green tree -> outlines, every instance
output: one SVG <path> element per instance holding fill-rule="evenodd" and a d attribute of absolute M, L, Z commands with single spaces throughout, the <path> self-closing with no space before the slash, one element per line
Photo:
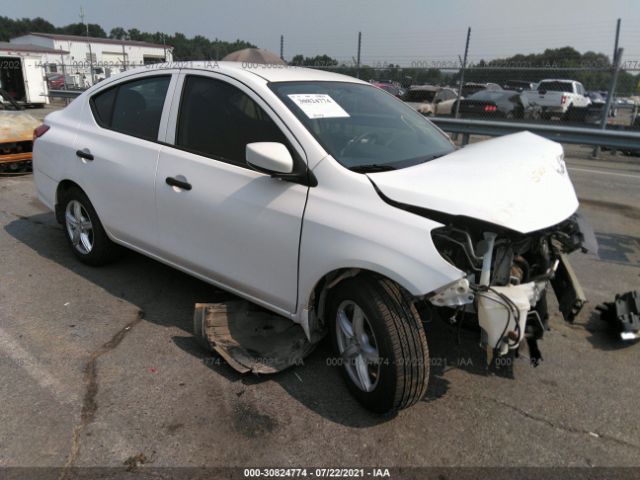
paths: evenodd
<path fill-rule="evenodd" d="M 110 30 L 109 37 L 110 38 L 112 39 L 125 40 L 129 39 L 127 31 L 124 28 L 120 27 L 115 27 Z"/>

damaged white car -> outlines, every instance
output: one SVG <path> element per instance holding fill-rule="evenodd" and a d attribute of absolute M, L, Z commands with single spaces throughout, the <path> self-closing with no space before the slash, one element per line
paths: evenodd
<path fill-rule="evenodd" d="M 423 320 L 416 307 L 428 302 L 434 315 L 441 311 L 471 315 L 478 320 L 489 359 L 513 353 L 525 339 L 534 359 L 539 358 L 535 341 L 542 336 L 547 318 L 545 294 L 552 283 L 567 319 L 576 314 L 584 298 L 565 256 L 592 238 L 577 215 L 578 202 L 564 163 L 561 145 L 525 132 L 456 150 L 446 135 L 414 110 L 380 89 L 350 77 L 308 69 L 275 67 L 242 68 L 242 64 L 218 62 L 155 66 L 114 76 L 89 89 L 65 109 L 48 115 L 34 145 L 34 176 L 40 199 L 55 211 L 76 257 L 94 266 L 113 260 L 123 245 L 227 290 L 301 326 L 306 342 L 315 342 L 328 331 L 349 388 L 362 404 L 379 413 L 408 407 L 424 397 L 429 375 L 429 357 Z"/>

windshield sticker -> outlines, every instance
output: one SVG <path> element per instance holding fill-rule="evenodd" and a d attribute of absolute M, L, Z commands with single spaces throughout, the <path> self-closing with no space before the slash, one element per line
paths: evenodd
<path fill-rule="evenodd" d="M 308 118 L 314 119 L 323 118 L 340 118 L 349 117 L 349 114 L 327 94 L 289 94 L 288 97 L 306 114 Z"/>

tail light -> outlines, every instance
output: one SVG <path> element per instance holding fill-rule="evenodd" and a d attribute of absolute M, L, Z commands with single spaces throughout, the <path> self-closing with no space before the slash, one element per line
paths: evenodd
<path fill-rule="evenodd" d="M 33 135 L 33 139 L 34 141 L 38 138 L 45 134 L 50 128 L 51 127 L 45 124 L 41 124 L 41 125 L 34 129 Z"/>
<path fill-rule="evenodd" d="M 493 112 L 497 111 L 497 106 L 493 105 L 487 105 L 484 107 L 484 111 L 487 112 Z"/>
<path fill-rule="evenodd" d="M 561 100 L 561 104 L 564 105 L 566 103 L 567 97 L 566 95 L 562 95 Z"/>

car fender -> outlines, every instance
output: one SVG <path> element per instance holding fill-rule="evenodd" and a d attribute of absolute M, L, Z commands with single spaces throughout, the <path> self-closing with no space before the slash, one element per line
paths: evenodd
<path fill-rule="evenodd" d="M 389 205 L 382 200 L 366 175 L 352 172 L 338 164 L 333 158 L 327 157 L 319 163 L 314 172 L 318 179 L 318 186 L 310 189 L 304 216 L 300 248 L 299 271 L 299 293 L 296 317 L 300 317 L 309 306 L 315 287 L 329 273 L 344 269 L 362 269 L 382 275 L 398 283 L 412 295 L 419 296 L 429 293 L 462 277 L 464 273 L 443 259 L 434 246 L 430 231 L 442 225 L 434 221 Z"/>

